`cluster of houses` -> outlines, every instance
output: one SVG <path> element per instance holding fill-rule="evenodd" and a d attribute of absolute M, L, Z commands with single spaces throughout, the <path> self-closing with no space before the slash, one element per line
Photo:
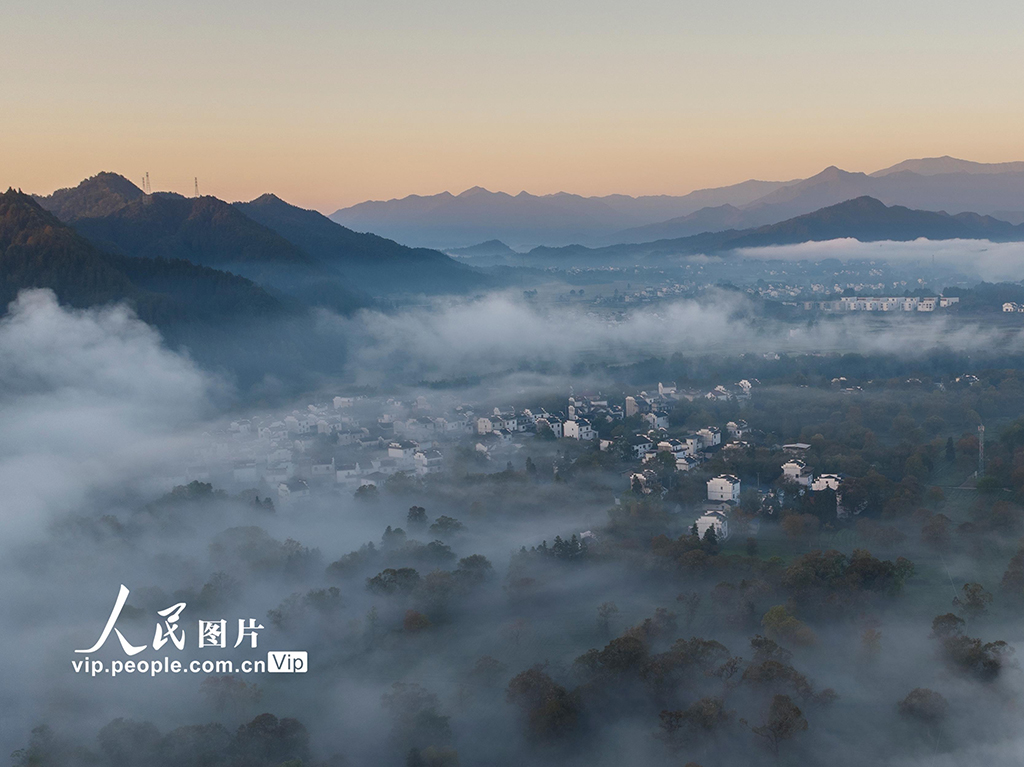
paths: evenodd
<path fill-rule="evenodd" d="M 958 296 L 941 296 L 923 297 L 893 296 L 887 297 L 861 297 L 845 296 L 836 300 L 814 301 L 803 301 L 803 309 L 831 312 L 867 311 L 874 312 L 932 312 L 938 309 L 947 308 L 960 302 Z"/>
<path fill-rule="evenodd" d="M 565 409 L 555 413 L 539 408 L 517 410 L 497 407 L 484 412 L 464 404 L 440 408 L 422 396 L 409 400 L 338 397 L 297 410 L 241 418 L 205 434 L 205 441 L 186 466 L 180 467 L 168 479 L 178 485 L 197 480 L 240 489 L 255 488 L 287 505 L 315 493 L 344 491 L 353 492 L 363 485 L 378 485 L 397 474 L 425 477 L 443 472 L 446 446 L 469 445 L 492 460 L 511 456 L 527 437 L 538 436 L 598 443 L 600 450 L 618 449 L 643 464 L 667 453 L 678 471 L 689 471 L 721 448 L 739 446 L 750 428 L 742 419 L 725 425 L 730 444 L 723 446 L 723 433 L 717 426 L 708 426 L 681 437 L 668 437 L 669 412 L 678 401 L 703 399 L 722 401 L 749 399 L 754 383 L 745 380 L 707 390 L 686 391 L 659 382 L 657 393 L 641 392 L 618 405 L 599 395 L 570 395 Z M 615 440 L 600 438 L 610 423 L 636 417 L 641 425 Z"/>
<path fill-rule="evenodd" d="M 1024 312 L 1024 304 L 1020 304 L 1015 302 L 1006 302 L 1002 304 L 1002 311 L 1008 313 L 1020 312 Z"/>
<path fill-rule="evenodd" d="M 700 515 L 694 520 L 694 528 L 699 536 L 703 538 L 709 528 L 714 530 L 717 540 L 724 541 L 730 536 L 729 522 L 732 511 L 740 501 L 741 489 L 741 480 L 734 475 L 722 474 L 707 480 L 707 499 Z M 800 458 L 791 457 L 782 464 L 783 482 L 801 488 L 801 492 L 817 492 L 829 490 L 837 493 L 837 513 L 842 516 L 841 494 L 842 476 L 837 474 L 822 474 L 816 477 L 812 469 Z M 786 453 L 800 453 L 811 447 L 803 443 L 782 446 Z"/>

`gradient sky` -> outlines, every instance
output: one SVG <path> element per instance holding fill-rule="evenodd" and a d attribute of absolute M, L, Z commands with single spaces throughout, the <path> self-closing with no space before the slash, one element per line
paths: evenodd
<path fill-rule="evenodd" d="M 988 162 L 1024 159 L 1024 4 L 1007 0 L 861 0 L 857 3 L 814 0 L 718 0 L 714 2 L 570 0 L 446 0 L 359 0 L 284 3 L 261 0 L 9 0 L 0 11 L 0 185 L 44 193 L 107 169 L 136 180 L 148 170 L 155 188 L 191 193 L 195 175 L 203 192 L 234 201 L 272 190 L 291 202 L 329 212 L 360 200 L 462 190 L 475 184 L 506 191 L 653 194 L 676 194 L 751 178 L 787 179 L 811 175 L 829 164 L 868 172 L 911 157 L 947 155 Z"/>

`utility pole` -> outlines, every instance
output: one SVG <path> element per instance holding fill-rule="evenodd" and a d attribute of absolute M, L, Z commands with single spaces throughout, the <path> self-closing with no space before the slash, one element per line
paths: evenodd
<path fill-rule="evenodd" d="M 984 453 L 985 431 L 984 425 L 979 425 L 977 431 L 978 429 L 979 454 L 978 452 L 978 473 L 979 479 L 984 473 Z"/>

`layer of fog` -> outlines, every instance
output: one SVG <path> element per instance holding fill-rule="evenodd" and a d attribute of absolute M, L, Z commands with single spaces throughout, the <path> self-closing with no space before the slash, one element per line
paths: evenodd
<path fill-rule="evenodd" d="M 535 598 L 509 607 L 503 579 L 513 549 L 600 524 L 609 503 L 537 504 L 535 516 L 467 518 L 468 493 L 451 508 L 430 506 L 431 518 L 448 512 L 466 522 L 467 532 L 450 542 L 459 557 L 481 552 L 494 562 L 497 579 L 467 602 L 457 625 L 418 639 L 396 635 L 372 655 L 350 647 L 370 606 L 380 606 L 383 621 L 400 626 L 403 605 L 367 594 L 361 573 L 343 585 L 343 624 L 338 639 L 313 623 L 267 638 L 274 646 L 310 650 L 318 666 L 306 678 L 258 678 L 266 693 L 257 710 L 214 713 L 198 693 L 198 677 L 88 679 L 70 672 L 71 651 L 93 642 L 121 582 L 133 588 L 132 605 L 150 607 L 143 594 L 161 591 L 148 601 L 166 608 L 175 589 L 199 589 L 218 570 L 227 569 L 242 585 L 222 617 L 263 616 L 291 593 L 329 585 L 320 570 L 290 580 L 254 575 L 211 557 L 207 544 L 227 527 L 258 524 L 277 540 L 292 538 L 321 549 L 324 564 L 381 537 L 385 525 L 403 525 L 408 500 L 386 499 L 376 507 L 359 506 L 347 497 L 329 499 L 298 514 L 281 510 L 272 516 L 208 505 L 162 524 L 135 521 L 134 511 L 160 494 L 154 478 L 192 444 L 192 434 L 216 413 L 219 384 L 184 357 L 166 350 L 157 335 L 122 309 L 78 312 L 60 309 L 46 292 L 24 293 L 0 327 L 0 491 L 4 493 L 0 646 L 4 684 L 0 699 L 0 748 L 24 746 L 29 728 L 40 721 L 88 743 L 98 728 L 116 716 L 153 720 L 161 730 L 219 718 L 231 728 L 263 710 L 300 719 L 310 727 L 318 753 L 346 750 L 354 764 L 401 763 L 401 754 L 385 759 L 390 723 L 379 702 L 392 681 L 418 682 L 439 695 L 443 712 L 455 714 L 456 742 L 467 763 L 544 763 L 543 753 L 519 753 L 521 724 L 499 690 L 484 703 L 459 704 L 461 681 L 480 655 L 500 655 L 507 663 L 506 679 L 539 661 L 567 684 L 573 657 L 607 640 L 594 630 L 596 606 L 609 599 L 621 606 L 616 633 L 650 615 L 657 606 L 673 607 L 681 583 L 613 563 L 566 573 L 535 573 L 540 583 Z M 356 379 L 471 376 L 545 358 L 565 366 L 578 359 L 639 357 L 648 352 L 841 348 L 910 354 L 941 346 L 960 349 L 998 342 L 1020 348 L 1020 336 L 1005 338 L 979 325 L 954 326 L 941 317 L 897 318 L 880 326 L 860 317 L 808 326 L 763 324 L 753 318 L 744 297 L 724 293 L 715 299 L 641 309 L 614 321 L 570 308 L 541 308 L 500 294 L 396 315 L 366 313 L 352 321 L 322 320 L 363 340 L 354 363 Z M 835 657 L 834 647 L 852 643 L 847 625 L 825 634 L 819 648 L 800 652 L 794 663 L 820 686 L 835 686 L 843 697 L 832 714 L 811 714 L 814 758 L 833 740 L 837 764 L 857 763 L 849 743 L 874 722 L 881 731 L 891 723 L 895 701 L 919 684 L 934 686 L 951 699 L 968 753 L 948 754 L 948 763 L 1014 764 L 1019 745 L 1010 741 L 979 747 L 977 732 L 1002 737 L 1001 725 L 969 684 L 936 672 L 926 624 L 898 614 L 883 616 L 886 653 L 877 668 L 858 677 L 849 658 Z M 609 764 L 671 762 L 652 736 L 657 722 L 626 719 L 572 755 L 555 755 L 551 762 Z M 723 627 L 707 616 L 691 628 L 724 641 L 734 654 L 749 655 L 745 633 Z M 132 538 L 104 532 L 103 514 L 142 528 Z M 501 628 L 515 618 L 529 619 L 526 636 L 512 646 Z M 879 764 L 888 742 L 864 743 L 868 760 Z M 693 577 L 684 586 L 708 594 L 716 582 Z M 139 644 L 152 623 L 134 623 L 128 627 Z M 542 379 L 525 372 L 516 384 L 539 386 Z M 69 516 L 82 520 L 79 526 L 52 525 Z M 743 754 L 744 745 L 724 744 L 725 753 Z M 121 655 L 115 642 L 104 658 Z M 752 750 L 747 758 L 770 758 Z"/>
<path fill-rule="evenodd" d="M 908 242 L 883 241 L 877 242 L 863 242 L 850 238 L 827 241 L 744 249 L 737 251 L 742 257 L 790 261 L 833 259 L 844 261 L 884 261 L 896 264 L 914 262 L 929 264 L 934 263 L 954 268 L 964 274 L 988 282 L 1018 281 L 1024 279 L 1024 242 L 1001 243 L 984 240 L 949 240 L 935 241 L 922 238 Z"/>
<path fill-rule="evenodd" d="M 0 322 L 0 488 L 4 489 L 6 513 L 0 516 L 0 539 L 9 543 L 42 528 L 54 515 L 72 511 L 101 488 L 121 492 L 140 483 L 145 490 L 147 476 L 187 446 L 179 436 L 209 415 L 220 384 L 185 357 L 164 348 L 158 333 L 121 306 L 91 311 L 73 311 L 61 308 L 50 290 L 23 291 Z"/>
<path fill-rule="evenodd" d="M 537 305 L 507 293 L 493 293 L 477 299 L 443 301 L 398 313 L 363 311 L 351 320 L 323 314 L 321 324 L 354 339 L 348 370 L 356 382 L 373 385 L 459 378 L 535 366 L 565 371 L 578 362 L 627 363 L 653 355 L 718 353 L 733 354 L 765 352 L 788 353 L 849 352 L 920 355 L 939 348 L 955 351 L 997 348 L 1009 351 L 1024 349 L 1024 333 L 995 330 L 980 321 L 954 321 L 938 313 L 927 316 L 841 316 L 818 322 L 798 323 L 770 320 L 757 315 L 752 301 L 743 293 L 719 291 L 701 300 L 666 301 L 620 312 L 561 305 Z"/>

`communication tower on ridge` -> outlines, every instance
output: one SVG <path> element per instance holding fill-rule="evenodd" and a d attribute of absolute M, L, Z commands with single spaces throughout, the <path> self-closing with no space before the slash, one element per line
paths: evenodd
<path fill-rule="evenodd" d="M 195 179 L 194 194 L 195 198 L 199 198 L 200 195 L 198 185 L 198 180 L 196 176 Z"/>
<path fill-rule="evenodd" d="M 151 195 L 151 188 L 149 174 L 150 173 L 146 172 L 143 181 L 143 192 L 147 195 Z"/>

